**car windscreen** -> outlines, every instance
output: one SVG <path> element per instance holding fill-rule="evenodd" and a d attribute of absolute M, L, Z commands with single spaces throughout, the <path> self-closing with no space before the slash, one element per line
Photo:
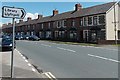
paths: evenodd
<path fill-rule="evenodd" d="M 2 39 L 2 43 L 7 42 L 12 42 L 12 39 Z"/>

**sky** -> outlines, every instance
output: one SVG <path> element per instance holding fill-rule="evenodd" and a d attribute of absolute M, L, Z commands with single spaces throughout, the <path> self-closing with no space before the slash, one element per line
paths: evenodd
<path fill-rule="evenodd" d="M 47 16 L 52 15 L 52 11 L 55 9 L 56 9 L 60 12 L 58 13 L 61 13 L 69 11 L 74 10 L 75 7 L 74 7 L 76 3 L 80 3 L 81 4 L 83 8 L 94 6 L 99 4 L 103 4 L 105 2 L 2 2 L 2 6 L 9 6 L 14 7 L 12 6 L 20 8 L 24 8 L 26 12 L 26 16 L 24 20 L 26 20 L 27 17 L 32 17 L 32 19 L 38 18 L 37 17 L 38 14 L 42 14 L 43 16 Z M 0 21 L 0 24 L 11 22 L 12 19 L 10 18 L 2 18 L 2 21 Z"/>

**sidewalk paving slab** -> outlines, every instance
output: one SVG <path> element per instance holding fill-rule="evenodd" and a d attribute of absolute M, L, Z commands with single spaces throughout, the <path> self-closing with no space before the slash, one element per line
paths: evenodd
<path fill-rule="evenodd" d="M 14 65 L 13 71 L 13 75 L 14 73 L 13 78 L 19 79 L 20 78 L 24 80 L 23 78 L 28 78 L 32 80 L 32 78 L 40 80 L 44 78 L 45 80 L 46 77 L 38 72 L 34 67 L 35 66 L 30 65 L 31 63 L 30 64 L 28 60 L 28 62 L 24 61 L 28 59 L 22 58 L 25 56 L 21 56 L 21 55 L 15 48 L 14 53 L 14 63 L 13 67 Z M 3 63 L 1 64 L 0 65 L 1 68 L 2 66 L 1 70 L 2 69 L 0 73 L 0 79 L 2 77 L 6 78 L 5 77 L 7 78 L 10 77 L 10 71 L 11 67 L 10 69 L 11 61 L 11 51 L 6 51 L 8 52 L 0 52 L 0 57 L 2 57 L 2 59 L 0 59 L 0 63 Z"/>

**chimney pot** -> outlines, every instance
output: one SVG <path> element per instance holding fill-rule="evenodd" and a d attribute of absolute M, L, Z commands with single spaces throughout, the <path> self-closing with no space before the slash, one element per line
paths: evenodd
<path fill-rule="evenodd" d="M 38 15 L 38 19 L 41 19 L 43 16 L 44 15 Z"/>
<path fill-rule="evenodd" d="M 23 20 L 19 20 L 19 23 L 23 22 Z"/>
<path fill-rule="evenodd" d="M 9 26 L 11 23 L 8 23 Z"/>
<path fill-rule="evenodd" d="M 31 17 L 29 17 L 28 16 L 27 21 L 30 21 L 31 19 Z"/>
<path fill-rule="evenodd" d="M 59 12 L 59 11 L 55 9 L 54 11 L 53 9 L 53 16 L 57 15 Z"/>
<path fill-rule="evenodd" d="M 82 9 L 82 5 L 78 3 L 79 4 L 75 4 L 75 11 L 78 11 Z"/>

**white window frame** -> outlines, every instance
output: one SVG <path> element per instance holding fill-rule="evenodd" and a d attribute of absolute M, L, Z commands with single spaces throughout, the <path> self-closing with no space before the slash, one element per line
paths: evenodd
<path fill-rule="evenodd" d="M 51 27 L 51 23 L 49 22 L 48 24 L 48 28 L 50 28 Z"/>
<path fill-rule="evenodd" d="M 58 21 L 56 21 L 57 25 L 57 28 L 60 28 L 60 22 Z M 58 26 L 58 24 L 59 24 L 59 25 Z"/>
<path fill-rule="evenodd" d="M 99 16 L 104 16 L 105 18 L 105 22 L 106 20 L 105 14 L 101 14 L 97 16 L 98 21 L 98 25 L 104 25 L 106 22 L 102 24 L 99 23 Z"/>
<path fill-rule="evenodd" d="M 91 17 L 92 19 L 92 24 L 88 24 L 88 20 L 87 23 L 88 26 L 93 26 L 93 16 L 88 16 L 88 18 Z"/>
<path fill-rule="evenodd" d="M 75 19 L 73 19 L 72 22 L 72 27 L 75 27 Z"/>
<path fill-rule="evenodd" d="M 79 22 L 80 27 L 84 26 L 84 18 L 82 17 L 80 17 Z M 82 20 L 81 21 L 81 19 L 82 19 Z M 82 24 L 82 25 L 81 26 L 81 24 Z"/>
<path fill-rule="evenodd" d="M 83 25 L 84 27 L 87 26 L 88 26 L 88 17 L 83 17 Z M 85 18 L 86 20 L 85 22 L 84 20 Z M 85 25 L 85 24 L 86 24 L 87 25 Z"/>
<path fill-rule="evenodd" d="M 68 20 L 63 20 L 63 25 L 64 29 L 66 26 L 65 25 L 65 21 L 66 21 Z"/>
<path fill-rule="evenodd" d="M 43 30 L 43 26 L 44 26 L 42 22 L 41 27 Z"/>
<path fill-rule="evenodd" d="M 97 15 L 93 16 L 93 25 L 94 25 L 98 25 L 98 20 L 99 20 Z M 97 23 L 95 24 L 94 23 L 94 17 L 98 18 L 96 19 L 97 21 Z"/>

